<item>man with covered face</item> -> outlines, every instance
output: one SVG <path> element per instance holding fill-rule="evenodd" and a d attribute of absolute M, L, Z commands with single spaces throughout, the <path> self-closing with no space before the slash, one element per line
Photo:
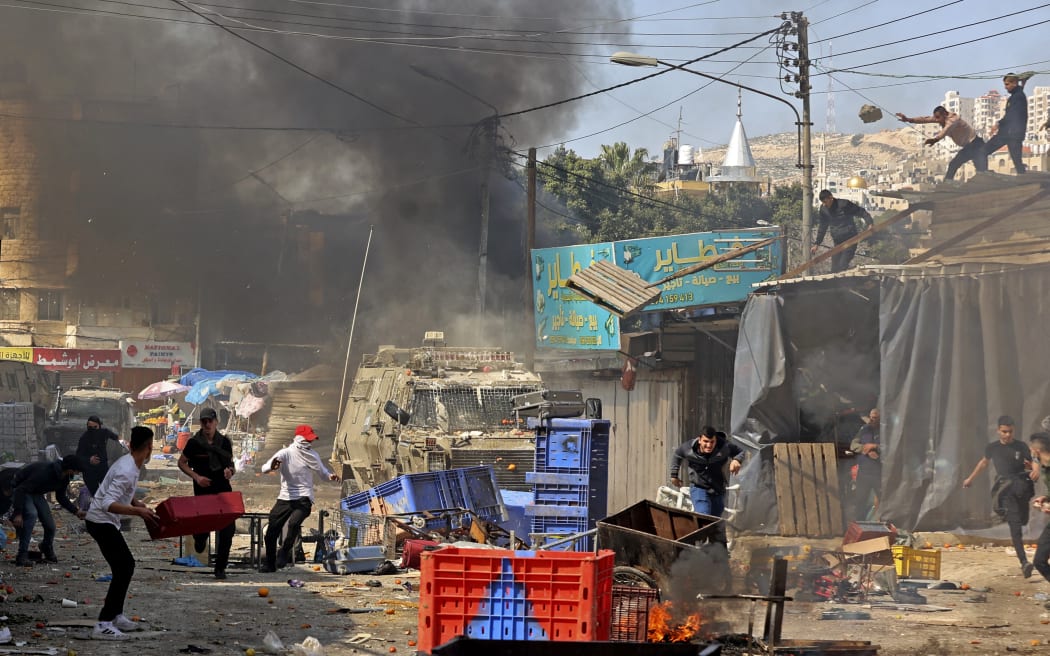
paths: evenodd
<path fill-rule="evenodd" d="M 85 432 L 80 437 L 76 453 L 84 468 L 82 474 L 85 485 L 93 497 L 109 468 L 107 445 L 110 440 L 120 442 L 119 436 L 104 426 L 100 416 L 93 415 L 88 418 Z"/>

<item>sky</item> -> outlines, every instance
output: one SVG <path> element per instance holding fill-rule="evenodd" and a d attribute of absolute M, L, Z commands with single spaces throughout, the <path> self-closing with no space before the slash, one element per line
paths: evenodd
<path fill-rule="evenodd" d="M 926 115 L 940 103 L 946 90 L 958 90 L 965 96 L 979 96 L 994 88 L 1002 92 L 1001 75 L 1013 71 L 1041 71 L 1028 86 L 1050 85 L 1050 60 L 1044 39 L 1050 28 L 1050 4 L 1035 0 L 992 2 L 985 0 L 806 0 L 793 5 L 765 0 L 718 0 L 698 3 L 681 0 L 634 0 L 627 12 L 634 20 L 590 31 L 623 31 L 628 25 L 632 35 L 587 36 L 605 57 L 575 58 L 574 65 L 592 90 L 626 82 L 656 69 L 626 67 L 606 62 L 608 55 L 618 50 L 634 51 L 674 63 L 698 57 L 778 26 L 780 11 L 801 10 L 810 22 L 811 58 L 816 60 L 811 100 L 814 132 L 825 130 L 830 69 L 858 68 L 832 74 L 835 128 L 842 133 L 868 132 L 902 127 L 892 114 Z M 674 70 L 657 78 L 578 102 L 577 124 L 562 137 L 566 146 L 585 156 L 595 156 L 603 144 L 620 141 L 658 153 L 663 142 L 675 132 L 681 111 L 683 143 L 703 148 L 726 143 L 735 121 L 736 88 Z M 693 65 L 697 70 L 779 95 L 781 72 L 766 37 Z M 744 123 L 749 136 L 794 131 L 794 116 L 788 107 L 770 99 L 743 91 Z M 867 126 L 857 116 L 863 104 L 879 105 L 885 117 Z"/>

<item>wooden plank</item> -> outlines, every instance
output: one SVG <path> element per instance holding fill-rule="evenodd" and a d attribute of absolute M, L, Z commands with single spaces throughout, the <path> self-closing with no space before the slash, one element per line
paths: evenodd
<path fill-rule="evenodd" d="M 898 213 L 881 222 L 870 227 L 851 238 L 816 256 L 792 270 L 782 275 L 778 279 L 782 280 L 795 277 L 819 263 L 824 261 L 881 231 L 897 223 L 923 207 L 917 204 L 913 204 L 909 208 Z"/>
<path fill-rule="evenodd" d="M 823 460 L 823 444 L 819 443 L 805 444 L 807 460 L 811 469 L 814 488 L 814 494 L 811 506 L 816 516 L 816 522 L 811 528 L 813 537 L 824 537 L 829 535 L 829 518 L 828 497 L 826 487 L 826 479 Z"/>
<path fill-rule="evenodd" d="M 825 472 L 824 476 L 828 503 L 828 528 L 827 536 L 837 536 L 843 534 L 843 517 L 840 482 L 838 480 L 838 466 L 836 445 L 832 443 L 824 443 L 821 450 Z"/>
<path fill-rule="evenodd" d="M 796 450 L 799 470 L 804 513 L 803 529 L 799 534 L 805 536 L 812 536 L 819 532 L 819 517 L 817 513 L 817 488 L 815 478 L 815 471 L 813 465 L 811 444 L 796 444 Z"/>
<path fill-rule="evenodd" d="M 795 518 L 795 500 L 792 491 L 792 466 L 789 451 L 790 444 L 775 444 L 773 457 L 774 461 L 774 481 L 777 499 L 780 528 L 780 534 L 784 536 L 794 536 L 798 534 Z"/>
<path fill-rule="evenodd" d="M 905 264 L 914 264 L 926 261 L 932 257 L 945 251 L 968 238 L 1005 219 L 1016 214 L 1030 205 L 1050 196 L 1050 189 L 1040 189 L 1039 191 L 985 220 L 945 240 L 938 243 L 923 253 L 906 261 Z"/>

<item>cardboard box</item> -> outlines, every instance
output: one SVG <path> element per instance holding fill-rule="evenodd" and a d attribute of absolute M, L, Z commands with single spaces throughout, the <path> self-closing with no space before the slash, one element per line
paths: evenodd
<path fill-rule="evenodd" d="M 153 540 L 164 538 L 212 532 L 226 527 L 245 513 L 242 492 L 235 491 L 209 495 L 182 497 L 171 497 L 157 506 L 156 511 L 160 518 L 159 525 L 154 526 L 146 525 Z"/>

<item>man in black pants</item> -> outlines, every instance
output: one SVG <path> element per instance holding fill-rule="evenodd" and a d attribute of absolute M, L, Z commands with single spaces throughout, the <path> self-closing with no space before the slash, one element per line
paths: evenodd
<path fill-rule="evenodd" d="M 1032 504 L 1037 510 L 1050 515 L 1050 434 L 1042 432 L 1031 435 L 1029 442 L 1033 462 L 1038 464 L 1042 471 L 1042 475 L 1048 494 L 1041 495 L 1032 500 Z M 1033 559 L 1034 567 L 1046 580 L 1050 582 L 1050 521 L 1044 528 L 1037 542 L 1037 547 Z"/>
<path fill-rule="evenodd" d="M 819 224 L 818 233 L 811 248 L 811 255 L 815 254 L 829 228 L 833 242 L 836 246 L 859 234 L 854 219 L 858 217 L 863 219 L 867 226 L 873 225 L 873 219 L 868 212 L 851 201 L 835 198 L 828 189 L 820 191 L 819 198 L 822 207 L 819 214 Z M 847 269 L 857 250 L 857 245 L 856 244 L 833 256 L 831 269 L 833 273 L 843 271 Z"/>
<path fill-rule="evenodd" d="M 95 494 L 109 467 L 107 448 L 108 440 L 120 442 L 120 438 L 112 431 L 104 427 L 101 418 L 95 414 L 88 418 L 85 431 L 79 439 L 76 455 L 80 458 L 84 467 L 83 475 L 84 483 L 91 494 Z"/>
<path fill-rule="evenodd" d="M 264 537 L 265 560 L 260 572 L 272 572 L 284 567 L 293 560 L 293 549 L 300 536 L 301 525 L 312 511 L 315 474 L 323 476 L 331 481 L 338 481 L 339 477 L 328 468 L 311 446 L 318 438 L 311 426 L 303 424 L 296 427 L 293 444 L 278 451 L 260 468 L 263 473 L 278 471 L 281 477 L 281 486 L 278 499 L 269 514 L 268 527 Z M 280 550 L 276 549 L 278 538 L 286 527 L 286 531 Z"/>
<path fill-rule="evenodd" d="M 19 544 L 15 565 L 27 567 L 32 565 L 28 558 L 28 549 L 36 522 L 39 518 L 44 530 L 43 539 L 39 545 L 44 562 L 58 563 L 53 547 L 56 526 L 45 495 L 51 492 L 55 493 L 57 502 L 81 520 L 86 514 L 70 502 L 68 487 L 71 477 L 83 470 L 78 456 L 69 455 L 57 461 L 31 463 L 21 468 L 13 478 L 13 512 L 12 523 L 17 529 Z"/>
<path fill-rule="evenodd" d="M 994 509 L 1008 524 L 1013 545 L 1025 579 L 1032 575 L 1033 566 L 1027 559 L 1022 538 L 1022 532 L 1029 519 L 1029 502 L 1034 495 L 1034 481 L 1038 476 L 1038 470 L 1033 464 L 1029 447 L 1014 440 L 1014 419 L 1005 415 L 999 417 L 997 424 L 998 440 L 986 445 L 984 457 L 978 462 L 970 476 L 964 480 L 962 486 L 967 489 L 979 473 L 985 469 L 990 461 L 994 464 L 997 474 L 992 491 Z"/>
<path fill-rule="evenodd" d="M 193 480 L 194 496 L 233 492 L 230 480 L 235 472 L 232 451 L 232 444 L 228 438 L 217 431 L 217 414 L 213 408 L 205 408 L 200 413 L 201 427 L 187 443 L 178 462 L 179 469 Z M 217 539 L 214 574 L 216 579 L 225 579 L 228 561 L 237 524 L 233 521 L 226 527 L 217 532 Z M 207 545 L 208 533 L 194 534 L 194 547 L 197 552 L 203 551 Z"/>
<path fill-rule="evenodd" d="M 1023 142 L 1027 132 L 1028 112 L 1028 101 L 1023 89 L 1024 83 L 1020 76 L 1012 73 L 1003 77 L 1004 87 L 1009 93 L 1003 117 L 998 122 L 993 128 L 993 134 L 985 146 L 986 155 L 991 155 L 1006 144 L 1017 174 L 1022 174 L 1027 171 L 1022 159 L 1023 151 Z"/>
<path fill-rule="evenodd" d="M 140 516 L 148 523 L 159 521 L 156 513 L 134 497 L 141 469 L 150 458 L 153 442 L 153 430 L 138 425 L 131 430 L 130 452 L 117 460 L 100 483 L 86 518 L 86 529 L 98 545 L 112 572 L 112 578 L 91 638 L 103 640 L 124 640 L 129 637 L 125 632 L 139 629 L 139 624 L 124 615 L 124 603 L 135 568 L 134 557 L 120 531 L 121 516 Z"/>

